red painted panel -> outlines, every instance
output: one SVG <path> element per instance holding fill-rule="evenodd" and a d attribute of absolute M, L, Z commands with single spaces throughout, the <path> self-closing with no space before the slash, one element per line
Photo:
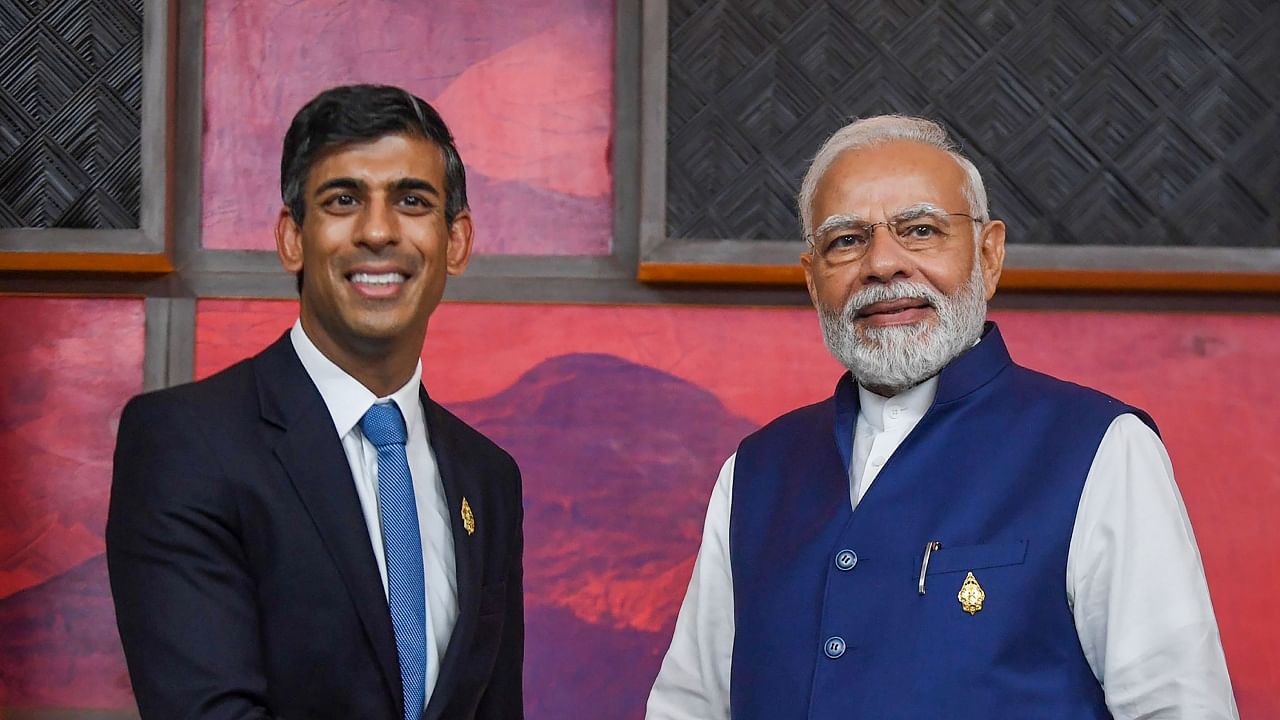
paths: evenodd
<path fill-rule="evenodd" d="M 0 514 L 0 717 L 5 706 L 128 708 L 133 706 L 106 581 L 103 535 L 109 489 L 111 459 L 119 413 L 126 399 L 142 389 L 144 312 L 141 300 L 115 300 L 0 297 Z"/>
<path fill-rule="evenodd" d="M 840 371 L 824 350 L 812 311 L 792 309 L 445 304 L 431 322 L 423 373 L 432 394 L 513 452 L 525 472 L 527 512 L 528 698 L 530 718 L 592 717 L 607 706 L 611 718 L 638 718 L 670 633 L 696 549 L 705 502 L 719 465 L 743 435 L 779 413 L 828 395 Z M 1280 694 L 1269 681 L 1280 673 L 1280 625 L 1271 620 L 1271 603 L 1280 593 L 1280 560 L 1266 550 L 1280 542 L 1268 513 L 1280 504 L 1280 456 L 1272 438 L 1279 426 L 1280 317 L 1260 316 L 1055 312 L 994 312 L 1016 360 L 1042 371 L 1099 388 L 1150 411 L 1162 428 L 1201 547 L 1243 717 L 1280 717 Z M 203 301 L 199 309 L 197 368 L 202 377 L 268 344 L 294 321 L 296 302 Z"/>
<path fill-rule="evenodd" d="M 732 413 L 763 423 L 792 408 L 817 400 L 831 391 L 841 370 L 823 347 L 820 332 L 809 311 L 758 308 L 638 307 L 445 303 L 432 319 L 424 352 L 424 378 L 434 398 L 449 404 L 497 395 L 543 359 L 571 353 L 603 353 L 662 370 L 697 385 L 711 389 Z M 298 317 L 296 301 L 206 300 L 199 303 L 195 375 L 202 378 L 271 343 Z M 772 387 L 767 382 L 786 378 Z"/>
<path fill-rule="evenodd" d="M 468 191 L 476 224 L 476 251 L 483 254 L 600 255 L 611 251 L 612 185 L 609 153 L 612 132 L 614 3 L 607 0 L 474 0 L 412 4 L 398 0 L 284 2 L 280 0 L 210 0 L 205 3 L 205 86 L 203 159 L 203 245 L 208 248 L 273 250 L 271 230 L 279 207 L 279 151 L 289 121 L 302 104 L 326 87 L 355 81 L 402 85 L 437 106 L 455 135 L 468 172 Z"/>

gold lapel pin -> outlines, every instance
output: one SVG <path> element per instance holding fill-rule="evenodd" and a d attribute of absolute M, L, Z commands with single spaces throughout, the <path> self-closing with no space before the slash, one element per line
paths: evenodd
<path fill-rule="evenodd" d="M 985 593 L 973 574 L 969 571 L 957 596 L 963 610 L 972 616 L 982 609 L 985 598 Z"/>
<path fill-rule="evenodd" d="M 469 536 L 475 533 L 475 519 L 470 505 L 467 499 L 464 497 L 461 504 L 461 517 L 463 522 L 463 526 Z"/>

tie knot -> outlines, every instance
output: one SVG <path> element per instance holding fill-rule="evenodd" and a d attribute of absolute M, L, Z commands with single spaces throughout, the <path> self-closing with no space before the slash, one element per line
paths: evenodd
<path fill-rule="evenodd" d="M 405 445 L 407 435 L 405 421 L 396 403 L 391 402 L 372 405 L 360 421 L 361 429 L 367 439 L 376 446 L 380 447 L 396 444 Z"/>

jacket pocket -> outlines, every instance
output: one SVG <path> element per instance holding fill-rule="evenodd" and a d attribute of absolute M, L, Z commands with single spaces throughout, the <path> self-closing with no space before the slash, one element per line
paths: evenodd
<path fill-rule="evenodd" d="M 982 569 L 1022 564 L 1025 560 L 1027 551 L 1027 540 L 950 547 L 944 545 L 931 553 L 927 570 L 928 576 L 971 571 Z"/>

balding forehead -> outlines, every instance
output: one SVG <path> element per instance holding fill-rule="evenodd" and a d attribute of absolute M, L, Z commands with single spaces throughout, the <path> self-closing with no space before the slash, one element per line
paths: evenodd
<path fill-rule="evenodd" d="M 951 161 L 934 164 L 934 169 L 943 168 L 938 179 L 943 184 L 955 178 L 972 215 L 985 218 L 987 210 L 986 195 L 981 176 L 972 162 L 965 158 L 943 128 L 935 122 L 922 118 L 892 115 L 858 119 L 842 128 L 826 139 L 805 172 L 797 198 L 803 232 L 809 234 L 815 221 L 814 201 L 821 184 L 828 182 L 831 171 L 848 160 L 849 154 L 882 153 L 887 147 L 892 152 L 903 152 L 919 162 L 924 158 L 937 161 L 939 151 Z M 960 177 L 948 176 L 946 168 L 957 167 Z M 877 168 L 878 172 L 892 172 L 882 165 Z"/>
<path fill-rule="evenodd" d="M 964 168 L 952 153 L 924 143 L 906 140 L 893 140 L 866 147 L 849 149 L 836 156 L 816 183 L 802 222 L 807 237 L 820 234 L 818 228 L 835 214 L 863 216 L 865 222 L 902 218 L 903 214 L 918 206 L 928 212 L 928 208 L 945 208 L 945 212 L 971 211 L 975 206 L 969 195 L 970 182 Z"/>
<path fill-rule="evenodd" d="M 881 142 L 868 146 L 848 149 L 837 155 L 823 172 L 819 179 L 819 186 L 825 180 L 832 170 L 846 162 L 858 163 L 857 156 L 864 157 L 875 154 L 887 154 L 900 156 L 904 164 L 918 165 L 924 162 L 941 162 L 944 166 L 954 169 L 956 182 L 965 182 L 965 169 L 953 153 L 926 143 L 910 140 L 894 139 Z"/>
<path fill-rule="evenodd" d="M 835 157 L 819 178 L 815 186 L 815 194 L 821 193 L 836 172 L 845 173 L 856 169 L 865 162 L 884 162 L 885 158 L 889 158 L 888 168 L 881 176 L 905 175 L 922 172 L 932 173 L 942 173 L 941 178 L 948 184 L 954 183 L 957 190 L 963 192 L 968 181 L 965 169 L 957 158 L 952 153 L 921 142 L 905 140 L 891 140 L 871 146 L 846 150 Z"/>

